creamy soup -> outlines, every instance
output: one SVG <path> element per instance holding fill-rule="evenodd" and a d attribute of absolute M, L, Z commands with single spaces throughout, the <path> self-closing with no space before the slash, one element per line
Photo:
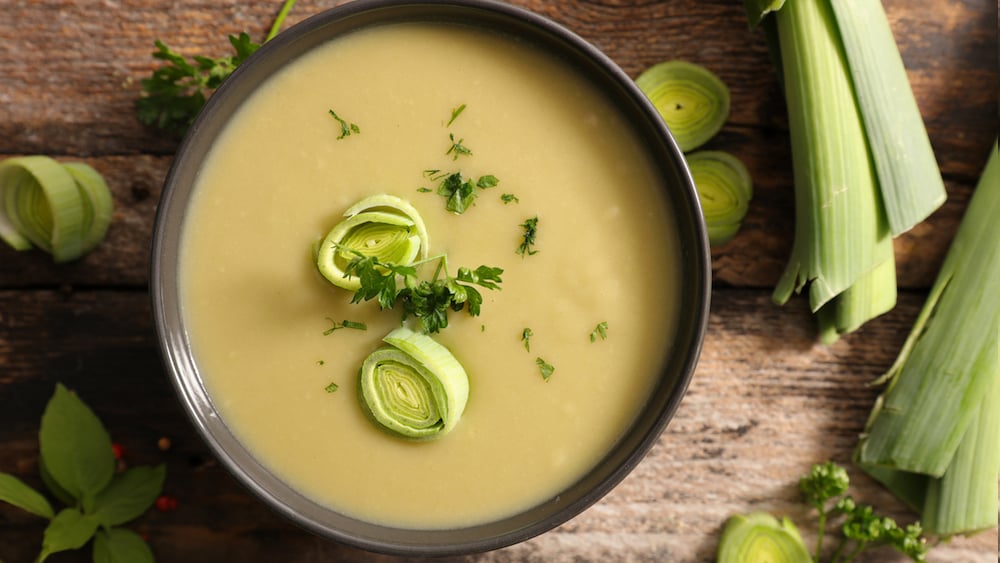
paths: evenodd
<path fill-rule="evenodd" d="M 396 24 L 350 33 L 308 53 L 270 79 L 240 109 L 208 155 L 185 222 L 181 253 L 181 296 L 184 321 L 200 376 L 223 419 L 247 448 L 274 474 L 313 500 L 358 519 L 421 530 L 463 526 L 502 518 L 553 498 L 591 469 L 624 433 L 651 392 L 673 333 L 679 298 L 679 250 L 670 211 L 653 168 L 615 110 L 580 77 L 525 44 L 469 28 L 440 24 Z M 405 197 L 421 212 L 430 235 L 430 254 L 447 253 L 449 267 L 502 266 L 502 290 L 485 290 L 481 316 L 451 313 L 450 326 L 435 336 L 465 365 L 471 394 L 463 417 L 453 431 L 435 442 L 410 442 L 381 432 L 363 415 L 354 389 L 360 364 L 402 319 L 399 310 L 380 311 L 373 303 L 351 304 L 351 294 L 319 276 L 310 251 L 353 203 L 375 192 Z M 426 169 L 496 176 L 500 185 L 480 192 L 474 206 L 461 215 L 448 212 Z M 538 216 L 534 255 L 518 256 L 526 219 Z M 324 331 L 343 319 L 366 323 L 367 330 Z M 448 154 L 452 133 L 472 154 Z M 359 130 L 345 137 L 330 111 Z M 547 381 L 539 372 L 538 357 L 556 368 Z M 600 322 L 607 323 L 607 339 L 590 337 Z M 449 126 L 453 109 L 467 106 Z M 521 336 L 530 327 L 530 352 Z"/>

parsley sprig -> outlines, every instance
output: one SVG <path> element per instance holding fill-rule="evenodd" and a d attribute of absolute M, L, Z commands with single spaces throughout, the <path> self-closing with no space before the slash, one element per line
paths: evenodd
<path fill-rule="evenodd" d="M 461 267 L 453 278 L 448 272 L 446 255 L 441 255 L 409 265 L 400 265 L 381 261 L 373 256 L 368 256 L 352 250 L 354 256 L 345 269 L 345 275 L 358 277 L 361 285 L 352 298 L 352 303 L 376 300 L 381 309 L 392 309 L 399 303 L 403 311 L 403 320 L 413 317 L 418 320 L 424 332 L 436 333 L 448 326 L 448 310 L 458 312 L 464 309 L 471 316 L 479 316 L 483 300 L 482 294 L 475 286 L 492 290 L 500 290 L 502 268 L 482 265 L 475 269 Z M 420 280 L 416 271 L 419 265 L 437 260 L 437 266 L 431 279 Z"/>
<path fill-rule="evenodd" d="M 537 234 L 538 215 L 526 220 L 520 225 L 523 229 L 522 241 L 520 245 L 514 252 L 522 257 L 536 254 L 538 250 L 534 249 L 535 241 Z"/>
<path fill-rule="evenodd" d="M 493 188 L 499 184 L 499 180 L 494 175 L 482 175 L 474 183 L 472 179 L 464 179 L 460 172 L 444 173 L 439 170 L 424 170 L 424 176 L 433 181 L 440 181 L 436 193 L 446 199 L 446 209 L 457 214 L 461 214 L 471 207 L 478 196 L 478 191 Z M 432 191 L 428 189 L 424 191 Z"/>
<path fill-rule="evenodd" d="M 233 55 L 217 58 L 202 56 L 193 56 L 190 60 L 158 39 L 154 41 L 157 50 L 152 53 L 153 57 L 165 63 L 140 82 L 143 92 L 136 104 L 137 117 L 141 123 L 159 129 L 176 136 L 183 136 L 191 125 L 211 94 L 226 79 L 262 45 L 252 41 L 246 31 L 236 35 L 229 35 L 229 41 L 234 51 Z M 264 42 L 268 41 L 278 33 L 284 20 L 296 0 L 285 0 Z"/>

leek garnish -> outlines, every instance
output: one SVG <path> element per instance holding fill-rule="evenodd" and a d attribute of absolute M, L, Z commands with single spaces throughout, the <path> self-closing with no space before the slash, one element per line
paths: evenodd
<path fill-rule="evenodd" d="M 111 220 L 113 204 L 110 192 L 103 178 L 91 167 L 82 163 L 60 163 L 47 156 L 35 155 L 7 159 L 0 163 L 0 237 L 17 251 L 37 247 L 52 255 L 55 262 L 64 262 L 76 259 L 91 251 L 103 240 Z"/>
<path fill-rule="evenodd" d="M 792 145 L 796 206 L 796 233 L 789 264 L 773 295 L 779 305 L 808 284 L 812 311 L 818 312 L 822 340 L 827 344 L 895 306 L 895 275 L 891 239 L 929 216 L 945 199 L 944 186 L 890 28 L 879 0 L 836 1 L 826 0 L 800 0 L 789 3 L 778 0 L 744 0 L 750 25 L 764 24 L 767 39 L 785 91 Z"/>
<path fill-rule="evenodd" d="M 359 255 L 374 258 L 381 262 L 407 266 L 417 260 L 426 258 L 428 245 L 428 235 L 420 214 L 411 204 L 395 196 L 382 194 L 365 198 L 348 209 L 344 214 L 345 218 L 330 231 L 320 245 L 316 254 L 317 267 L 324 277 L 336 286 L 350 290 L 358 290 L 361 286 L 360 278 L 345 274 L 350 262 Z"/>
<path fill-rule="evenodd" d="M 448 349 L 425 334 L 418 333 L 401 326 L 382 338 L 387 345 L 375 351 L 364 360 L 359 378 L 360 401 L 364 410 L 382 429 L 400 437 L 417 440 L 437 439 L 448 433 L 455 427 L 465 408 L 469 393 L 469 382 L 465 370 Z"/>
<path fill-rule="evenodd" d="M 780 520 L 767 513 L 757 512 L 746 515 L 734 515 L 728 519 L 724 528 L 718 549 L 717 562 L 722 563 L 811 563 L 812 560 L 795 525 L 786 516 Z"/>
<path fill-rule="evenodd" d="M 930 293 L 896 361 L 879 381 L 887 386 L 874 407 L 856 454 L 858 464 L 923 513 L 927 530 L 942 535 L 966 534 L 997 525 L 997 476 L 1000 471 L 1000 422 L 996 406 L 1000 399 L 1000 297 L 995 283 L 1000 277 L 1000 224 L 995 220 L 1000 212 L 1000 156 L 996 144 Z"/>
<path fill-rule="evenodd" d="M 680 149 L 684 152 L 697 148 L 714 136 L 722 127 L 730 113 L 730 93 L 724 83 L 713 73 L 704 67 L 684 61 L 674 60 L 660 63 L 649 68 L 639 75 L 635 83 L 646 95 L 658 111 L 670 130 Z"/>
<path fill-rule="evenodd" d="M 709 242 L 712 246 L 720 246 L 727 242 L 736 234 L 749 207 L 749 202 L 752 196 L 752 180 L 745 166 L 736 158 L 725 151 L 696 151 L 685 156 L 686 160 L 698 193 L 708 232 Z"/>

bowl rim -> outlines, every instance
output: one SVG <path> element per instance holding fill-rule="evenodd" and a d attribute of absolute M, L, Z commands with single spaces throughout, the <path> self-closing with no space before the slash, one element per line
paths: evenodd
<path fill-rule="evenodd" d="M 398 555 L 446 556 L 483 552 L 522 542 L 564 524 L 604 497 L 630 473 L 656 442 L 681 402 L 696 368 L 707 328 L 711 289 L 711 264 L 707 235 L 695 187 L 682 153 L 654 107 L 631 79 L 610 57 L 569 29 L 537 13 L 494 0 L 355 0 L 310 16 L 267 42 L 232 74 L 209 99 L 181 143 L 165 179 L 155 217 L 150 262 L 150 295 L 162 361 L 186 415 L 213 453 L 233 476 L 271 509 L 312 533 L 369 551 Z M 403 21 L 414 16 L 426 21 L 505 26 L 500 30 L 531 41 L 573 64 L 585 75 L 596 73 L 594 86 L 627 108 L 620 107 L 631 127 L 657 145 L 650 151 L 670 161 L 658 163 L 661 179 L 673 172 L 676 188 L 666 195 L 678 217 L 677 235 L 685 271 L 679 319 L 671 346 L 680 353 L 663 354 L 677 359 L 665 368 L 653 396 L 626 434 L 592 470 L 563 493 L 574 493 L 564 502 L 559 494 L 548 502 L 495 522 L 448 530 L 410 530 L 361 521 L 316 504 L 278 478 L 252 456 L 223 421 L 203 385 L 191 355 L 180 311 L 176 276 L 169 275 L 178 260 L 183 212 L 207 148 L 253 89 L 279 67 L 321 43 L 368 26 Z M 651 414 L 637 435 L 635 427 L 648 410 Z"/>

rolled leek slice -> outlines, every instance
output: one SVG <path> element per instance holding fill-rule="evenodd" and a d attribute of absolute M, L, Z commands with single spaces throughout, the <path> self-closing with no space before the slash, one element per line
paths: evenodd
<path fill-rule="evenodd" d="M 681 150 L 687 152 L 697 148 L 714 136 L 722 127 L 730 114 L 730 92 L 724 83 L 713 73 L 704 67 L 684 61 L 674 60 L 656 64 L 640 74 L 636 81 L 637 86 L 646 94 L 665 122 Z"/>
<path fill-rule="evenodd" d="M 344 214 L 345 219 L 329 231 L 316 252 L 316 261 L 318 269 L 325 278 L 338 287 L 354 291 L 360 288 L 360 280 L 356 277 L 346 275 L 345 269 L 357 253 L 374 257 L 380 261 L 401 265 L 408 265 L 419 259 L 426 258 L 428 250 L 428 237 L 426 228 L 418 211 L 408 202 L 398 197 L 386 194 L 380 194 L 365 198 L 349 208 Z"/>
<path fill-rule="evenodd" d="M 405 327 L 400 327 L 382 338 L 387 345 L 370 354 L 363 363 L 359 378 L 359 400 L 365 413 L 382 429 L 393 435 L 414 440 L 428 440 L 442 437 L 454 428 L 464 411 L 469 395 L 469 382 L 465 370 L 448 349 L 425 334 L 415 332 Z"/>
<path fill-rule="evenodd" d="M 48 156 L 34 155 L 7 159 L 0 164 L 0 238 L 16 250 L 25 250 L 36 247 L 52 255 L 55 262 L 64 262 L 76 259 L 91 251 L 103 240 L 111 220 L 113 204 L 109 189 L 100 174 L 84 163 L 60 163 Z"/>
<path fill-rule="evenodd" d="M 780 521 L 768 513 L 757 512 L 746 515 L 737 515 L 730 517 L 724 528 L 718 550 L 717 563 L 809 563 L 813 561 L 796 527 L 787 517 Z"/>
<path fill-rule="evenodd" d="M 737 233 L 746 214 L 753 194 L 751 176 L 742 162 L 731 154 L 721 151 L 698 151 L 685 156 L 698 193 L 707 228 L 710 245 L 720 246 L 728 242 Z"/>

